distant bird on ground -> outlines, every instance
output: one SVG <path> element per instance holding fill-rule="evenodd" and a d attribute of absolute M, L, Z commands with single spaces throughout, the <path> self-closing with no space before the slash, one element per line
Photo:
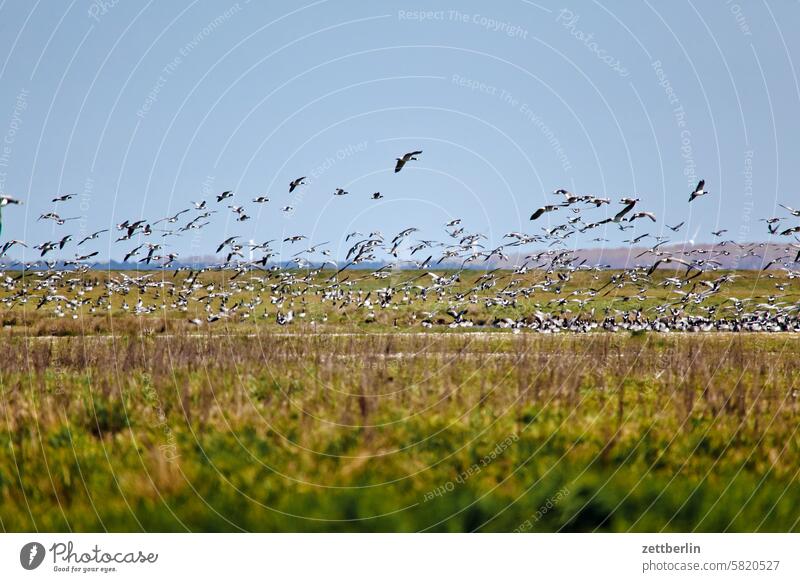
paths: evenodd
<path fill-rule="evenodd" d="M 400 172 L 403 168 L 407 162 L 418 159 L 416 156 L 424 152 L 420 150 L 416 151 L 409 152 L 403 155 L 402 158 L 396 158 L 396 165 L 394 171 L 396 173 Z"/>
<path fill-rule="evenodd" d="M 704 195 L 710 193 L 704 189 L 705 182 L 704 180 L 700 180 L 697 185 L 695 189 L 690 195 L 689 202 L 692 202 L 696 198 Z"/>

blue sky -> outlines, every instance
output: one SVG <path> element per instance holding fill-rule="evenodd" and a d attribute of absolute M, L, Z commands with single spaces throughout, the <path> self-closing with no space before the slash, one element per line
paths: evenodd
<path fill-rule="evenodd" d="M 550 192 L 559 187 L 613 198 L 634 195 L 660 218 L 658 225 L 636 225 L 658 233 L 666 223 L 688 222 L 684 235 L 709 242 L 711 229 L 727 228 L 733 241 L 766 240 L 762 217 L 779 214 L 778 202 L 800 207 L 800 86 L 792 56 L 800 55 L 799 2 L 571 2 L 551 4 L 512 0 L 500 3 L 431 1 L 402 3 L 323 1 L 309 3 L 76 1 L 59 3 L 0 0 L 0 191 L 25 199 L 25 207 L 5 209 L 3 238 L 21 238 L 32 244 L 71 232 L 89 233 L 129 218 L 159 219 L 223 190 L 233 190 L 254 219 L 239 225 L 223 204 L 208 228 L 168 243 L 183 256 L 208 253 L 225 236 L 235 234 L 261 241 L 303 233 L 316 242 L 329 241 L 339 257 L 347 231 L 394 233 L 410 225 L 421 229 L 420 237 L 441 238 L 445 221 L 462 217 L 468 231 L 484 233 L 495 243 L 511 229 L 533 233 L 564 215 L 527 221 L 533 209 L 556 199 Z M 610 226 L 570 240 L 574 246 L 617 246 L 630 235 Z M 69 191 L 79 196 L 56 209 L 61 216 L 81 218 L 61 227 L 35 218 L 54 208 L 50 198 Z M 395 176 L 394 158 L 411 149 L 424 149 L 422 157 Z M 704 177 L 712 194 L 687 205 L 688 195 L 696 178 Z M 105 237 L 91 249 L 119 259 L 125 249 Z M 288 181 L 304 174 L 310 180 L 297 194 L 288 195 Z M 272 201 L 260 207 L 249 201 L 264 194 Z M 350 191 L 349 197 L 332 197 L 337 186 Z M 385 195 L 379 202 L 368 199 L 376 189 Z M 605 208 L 585 216 L 605 217 Z"/>

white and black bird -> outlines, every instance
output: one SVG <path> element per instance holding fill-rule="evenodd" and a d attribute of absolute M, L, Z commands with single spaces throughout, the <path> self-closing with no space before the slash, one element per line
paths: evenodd
<path fill-rule="evenodd" d="M 546 213 L 555 211 L 564 205 L 546 205 L 541 207 L 534 211 L 529 220 L 536 220 L 541 216 Z"/>
<path fill-rule="evenodd" d="M 217 248 L 216 253 L 218 253 L 225 247 L 230 245 L 235 241 L 241 237 L 239 236 L 232 236 L 222 241 Z"/>
<path fill-rule="evenodd" d="M 649 218 L 651 221 L 656 222 L 656 217 L 654 213 L 645 211 L 640 211 L 642 212 L 637 212 L 632 215 L 628 218 L 628 222 L 632 222 L 639 218 Z"/>
<path fill-rule="evenodd" d="M 704 189 L 705 184 L 705 180 L 700 180 L 697 185 L 694 191 L 690 195 L 689 202 L 691 202 L 695 199 L 699 197 L 709 193 L 710 192 Z"/>
<path fill-rule="evenodd" d="M 396 173 L 400 172 L 407 162 L 414 160 L 418 160 L 417 156 L 423 153 L 421 150 L 406 153 L 400 158 L 396 158 L 396 163 L 394 171 Z"/>
<path fill-rule="evenodd" d="M 613 222 L 621 222 L 626 214 L 630 212 L 635 206 L 639 202 L 639 198 L 621 198 L 620 203 L 625 205 L 621 211 L 616 214 L 613 218 Z"/>
<path fill-rule="evenodd" d="M 76 246 L 79 246 L 86 242 L 90 240 L 94 240 L 98 238 L 100 234 L 107 232 L 108 232 L 108 229 L 103 229 L 98 231 L 97 231 L 85 237 L 79 242 L 78 242 Z"/>

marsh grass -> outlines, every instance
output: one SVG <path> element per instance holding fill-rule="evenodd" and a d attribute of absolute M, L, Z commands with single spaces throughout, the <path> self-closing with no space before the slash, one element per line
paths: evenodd
<path fill-rule="evenodd" d="M 550 337 L 528 334 L 313 334 L 295 330 L 293 334 L 189 333 L 27 337 L 6 333 L 0 372 L 0 522 L 5 531 L 237 531 L 512 531 L 535 514 L 548 499 L 565 488 L 571 493 L 532 525 L 532 531 L 791 531 L 798 531 L 799 473 L 797 336 L 569 335 Z M 498 455 L 491 452 L 513 434 L 516 440 Z M 429 500 L 425 494 L 448 483 L 454 486 Z M 456 482 L 457 475 L 477 466 L 468 479 Z"/>

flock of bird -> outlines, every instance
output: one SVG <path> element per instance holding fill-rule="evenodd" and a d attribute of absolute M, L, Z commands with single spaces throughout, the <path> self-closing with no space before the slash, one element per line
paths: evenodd
<path fill-rule="evenodd" d="M 414 325 L 461 327 L 480 325 L 545 332 L 606 330 L 703 331 L 800 331 L 800 303 L 792 288 L 800 278 L 799 225 L 789 223 L 800 216 L 800 211 L 781 204 L 787 215 L 763 219 L 771 236 L 792 237 L 786 244 L 740 243 L 723 239 L 724 228 L 711 233 L 721 242 L 711 248 L 674 244 L 662 233 L 643 233 L 624 241 L 629 244 L 654 243 L 636 255 L 636 265 L 612 271 L 608 265 L 592 265 L 567 248 L 567 238 L 602 227 L 630 231 L 638 220 L 651 226 L 658 221 L 655 213 L 640 208 L 640 198 L 622 197 L 614 210 L 612 199 L 555 189 L 555 201 L 537 208 L 529 218 L 536 233 L 506 232 L 501 245 L 489 249 L 486 235 L 468 231 L 458 217 L 444 224 L 444 241 L 421 238 L 419 228 L 409 227 L 390 237 L 378 231 L 348 233 L 344 241 L 350 246 L 343 260 L 335 261 L 328 242 L 310 244 L 302 233 L 264 242 L 245 241 L 242 235 L 229 236 L 215 247 L 220 260 L 213 265 L 195 268 L 180 263 L 176 252 L 168 252 L 170 238 L 208 227 L 214 214 L 229 210 L 237 223 L 251 219 L 244 205 L 234 204 L 234 192 L 226 191 L 157 220 L 127 219 L 111 228 L 82 235 L 68 234 L 30 246 L 39 254 L 35 261 L 22 262 L 5 258 L 12 248 L 29 246 L 22 240 L 8 240 L 0 248 L 3 305 L 8 309 L 31 303 L 62 318 L 118 310 L 142 316 L 173 308 L 192 315 L 200 307 L 205 317 L 187 320 L 200 327 L 222 320 L 269 318 L 284 326 L 307 317 L 309 304 L 316 302 L 350 312 L 365 322 L 375 321 L 377 311 L 405 309 Z M 738 276 L 722 269 L 723 261 L 755 258 L 763 259 L 762 274 L 776 289 L 764 297 L 739 297 L 724 293 Z M 107 234 L 124 249 L 124 262 L 136 261 L 134 268 L 98 277 L 90 262 L 100 253 L 90 245 Z M 68 203 L 76 194 L 64 194 L 51 199 L 56 208 L 37 217 L 60 228 L 80 217 L 61 217 L 57 205 Z M 419 149 L 396 159 L 395 174 L 423 153 Z M 709 193 L 702 179 L 689 196 L 689 204 Z M 304 175 L 288 182 L 289 197 L 307 183 Z M 0 234 L 4 207 L 22 203 L 9 196 L 0 196 Z M 581 273 L 588 273 L 588 285 L 570 290 L 570 283 Z M 496 315 L 478 321 L 472 305 L 480 305 Z M 273 244 L 298 251 L 282 261 Z M 544 216 L 562 218 L 543 228 L 536 222 Z M 671 276 L 653 276 L 658 268 L 672 268 Z M 685 224 L 663 225 L 670 233 L 678 233 Z M 252 204 L 269 204 L 267 195 L 251 198 Z M 69 259 L 52 258 L 71 248 L 75 256 Z M 316 324 L 328 321 L 324 311 L 314 315 Z M 344 188 L 335 188 L 334 197 L 350 195 Z M 779 255 L 766 259 L 766 248 L 779 251 Z M 605 209 L 605 216 L 591 219 L 587 216 Z M 369 198 L 380 200 L 383 194 L 375 191 Z M 293 211 L 289 203 L 280 210 Z M 712 278 L 699 277 L 717 271 Z"/>

